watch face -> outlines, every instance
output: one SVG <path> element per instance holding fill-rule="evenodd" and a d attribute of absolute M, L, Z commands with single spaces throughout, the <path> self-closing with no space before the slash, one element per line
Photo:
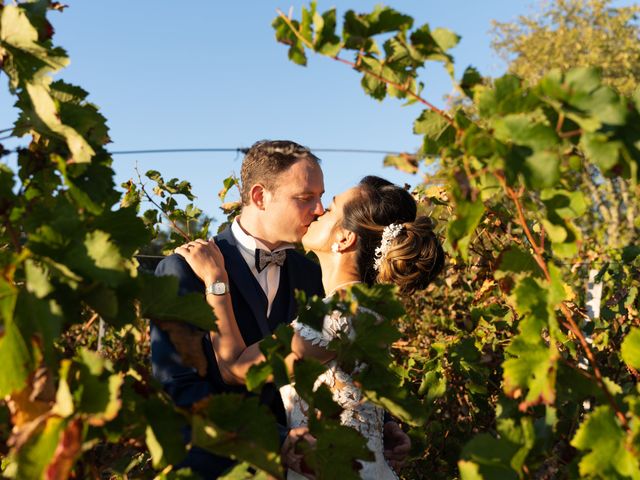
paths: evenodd
<path fill-rule="evenodd" d="M 221 281 L 217 281 L 209 285 L 206 290 L 206 294 L 221 295 L 223 295 L 229 292 L 229 289 L 227 284 Z"/>

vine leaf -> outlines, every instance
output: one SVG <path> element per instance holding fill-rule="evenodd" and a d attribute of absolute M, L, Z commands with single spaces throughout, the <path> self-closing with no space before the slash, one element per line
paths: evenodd
<path fill-rule="evenodd" d="M 27 83 L 26 88 L 32 103 L 33 111 L 37 117 L 47 129 L 63 138 L 66 142 L 71 154 L 70 162 L 75 163 L 85 163 L 90 162 L 95 152 L 86 140 L 75 130 L 71 127 L 61 122 L 58 109 L 50 93 L 48 85 Z"/>
<path fill-rule="evenodd" d="M 640 479 L 640 469 L 637 456 L 630 451 L 625 433 L 616 420 L 612 410 L 608 405 L 601 405 L 591 412 L 580 426 L 570 444 L 579 450 L 588 452 L 580 461 L 579 468 L 581 476 L 608 478 L 625 478 Z"/>
<path fill-rule="evenodd" d="M 184 458 L 186 454 L 185 446 L 181 436 L 176 432 L 180 432 L 186 424 L 186 420 L 171 407 L 173 406 L 157 397 L 152 397 L 147 400 L 144 405 L 144 410 L 146 418 L 148 422 L 145 433 L 145 440 L 152 457 L 153 468 L 162 469 L 168 464 L 175 465 L 181 462 Z"/>
<path fill-rule="evenodd" d="M 24 9 L 14 5 L 5 5 L 0 13 L 0 48 L 7 49 L 12 54 L 4 61 L 9 63 L 7 70 L 11 80 L 11 86 L 15 89 L 22 80 L 31 80 L 36 73 L 42 74 L 47 71 L 56 71 L 68 65 L 69 59 L 61 48 L 49 49 L 38 43 L 38 33 L 35 27 L 30 22 Z"/>
<path fill-rule="evenodd" d="M 283 473 L 279 461 L 279 438 L 275 420 L 267 408 L 259 403 L 259 399 L 255 397 L 246 397 L 240 394 L 225 394 L 210 397 L 204 404 L 199 406 L 192 420 L 192 440 L 193 444 L 219 455 L 228 456 L 235 459 L 246 462 L 265 471 L 278 478 L 283 478 Z"/>
<path fill-rule="evenodd" d="M 0 338 L 0 363 L 5 367 L 5 371 L 0 377 L 0 396 L 3 397 L 23 388 L 32 369 L 33 365 L 33 361 L 28 341 L 23 335 L 15 323 L 5 316 L 4 330 L 3 334 Z"/>
<path fill-rule="evenodd" d="M 184 295 L 178 295 L 178 279 L 171 276 L 163 276 L 159 277 L 145 274 L 139 277 L 139 285 L 140 290 L 138 297 L 140 304 L 140 313 L 143 318 L 149 318 L 156 321 L 171 321 L 187 323 L 206 331 L 216 331 L 215 316 L 211 308 L 201 294 L 191 293 Z"/>
<path fill-rule="evenodd" d="M 482 200 L 478 199 L 472 202 L 463 200 L 459 200 L 456 204 L 456 218 L 448 225 L 448 238 L 454 248 L 457 248 L 463 259 L 468 259 L 468 247 L 474 232 L 485 212 L 485 208 Z"/>
<path fill-rule="evenodd" d="M 17 467 L 16 478 L 42 478 L 46 468 L 49 466 L 59 444 L 61 436 L 69 422 L 57 416 L 51 416 L 44 422 L 40 426 L 37 431 L 32 434 L 27 442 L 18 450 L 17 459 Z"/>
<path fill-rule="evenodd" d="M 632 328 L 623 341 L 621 348 L 621 355 L 626 364 L 635 369 L 640 369 L 640 328 Z"/>
<path fill-rule="evenodd" d="M 517 480 L 519 476 L 510 468 L 510 462 L 512 458 L 519 450 L 519 446 L 506 439 L 497 439 L 486 433 L 475 436 L 469 443 L 467 443 L 462 451 L 461 458 L 458 464 L 460 468 L 461 478 L 464 480 L 478 480 L 482 479 L 497 480 Z"/>

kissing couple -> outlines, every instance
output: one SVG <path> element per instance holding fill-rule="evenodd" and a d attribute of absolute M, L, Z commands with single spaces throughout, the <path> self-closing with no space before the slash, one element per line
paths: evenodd
<path fill-rule="evenodd" d="M 341 423 L 354 428 L 364 436 L 376 460 L 363 463 L 358 475 L 364 479 L 397 479 L 394 471 L 408 455 L 411 445 L 409 438 L 382 408 L 366 400 L 348 373 L 339 368 L 327 346 L 337 335 L 353 334 L 351 320 L 344 313 L 334 312 L 324 318 L 322 332 L 294 320 L 297 308 L 293 290 L 328 297 L 356 283 L 372 284 L 379 282 L 398 285 L 401 295 L 425 288 L 443 269 L 444 253 L 429 218 L 417 215 L 417 204 L 409 192 L 379 177 L 367 176 L 358 184 L 333 198 L 330 206 L 323 208 L 324 181 L 318 158 L 308 149 L 291 141 L 262 141 L 253 145 L 244 158 L 241 169 L 241 212 L 230 227 L 209 241 L 196 240 L 178 248 L 158 265 L 155 275 L 173 275 L 179 279 L 179 293 L 202 292 L 216 315 L 218 330 L 202 336 L 202 347 L 209 365 L 205 376 L 183 364 L 168 334 L 156 325 L 151 324 L 151 351 L 153 372 L 178 406 L 187 408 L 210 394 L 243 391 L 248 368 L 265 360 L 259 342 L 284 323 L 293 325 L 292 353 L 285 359 L 289 368 L 300 358 L 315 358 L 329 367 L 318 379 L 329 386 L 334 400 L 342 407 Z M 314 442 L 307 429 L 307 406 L 290 384 L 278 390 L 273 384 L 267 384 L 260 393 L 261 401 L 272 410 L 279 424 L 283 459 L 288 479 L 314 478 L 303 466 L 302 457 L 294 447 L 299 440 Z M 233 460 L 214 455 L 197 447 L 192 447 L 180 467 L 188 467 L 206 479 L 215 479 L 234 464 Z M 320 266 L 292 248 L 300 241 L 306 251 L 315 252 Z"/>

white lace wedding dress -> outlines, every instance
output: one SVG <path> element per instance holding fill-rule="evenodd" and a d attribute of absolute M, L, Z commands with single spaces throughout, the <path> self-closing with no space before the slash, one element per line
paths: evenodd
<path fill-rule="evenodd" d="M 369 462 L 361 462 L 363 466 L 359 473 L 362 479 L 371 480 L 397 480 L 398 478 L 384 458 L 383 434 L 384 410 L 368 401 L 364 398 L 360 389 L 355 386 L 351 377 L 343 371 L 333 361 L 328 364 L 328 368 L 316 381 L 316 388 L 322 383 L 326 384 L 333 394 L 333 398 L 343 409 L 341 416 L 341 424 L 354 428 L 362 434 L 367 441 L 367 446 L 375 455 L 375 461 Z M 295 321 L 291 324 L 301 336 L 315 345 L 326 347 L 341 331 L 352 337 L 354 333 L 350 319 L 335 311 L 330 315 L 325 316 L 322 332 L 317 331 L 307 325 Z M 293 428 L 307 425 L 308 405 L 299 396 L 292 385 L 285 385 L 280 391 L 288 418 L 288 427 Z M 306 478 L 290 469 L 287 474 L 287 480 L 301 480 Z"/>

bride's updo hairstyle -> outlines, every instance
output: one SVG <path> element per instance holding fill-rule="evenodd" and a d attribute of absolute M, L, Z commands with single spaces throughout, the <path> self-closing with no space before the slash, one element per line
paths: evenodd
<path fill-rule="evenodd" d="M 444 265 L 444 251 L 433 229 L 434 225 L 429 217 L 423 216 L 417 217 L 417 203 L 407 190 L 377 176 L 367 176 L 362 179 L 357 187 L 359 191 L 357 197 L 344 204 L 342 226 L 357 235 L 356 256 L 358 271 L 363 281 L 370 285 L 376 282 L 396 284 L 403 295 L 408 295 L 415 291 L 426 288 L 441 271 Z M 392 224 L 398 224 L 402 226 L 396 237 L 391 239 L 379 263 L 379 268 L 375 269 L 376 249 L 381 246 L 384 228 Z"/>

